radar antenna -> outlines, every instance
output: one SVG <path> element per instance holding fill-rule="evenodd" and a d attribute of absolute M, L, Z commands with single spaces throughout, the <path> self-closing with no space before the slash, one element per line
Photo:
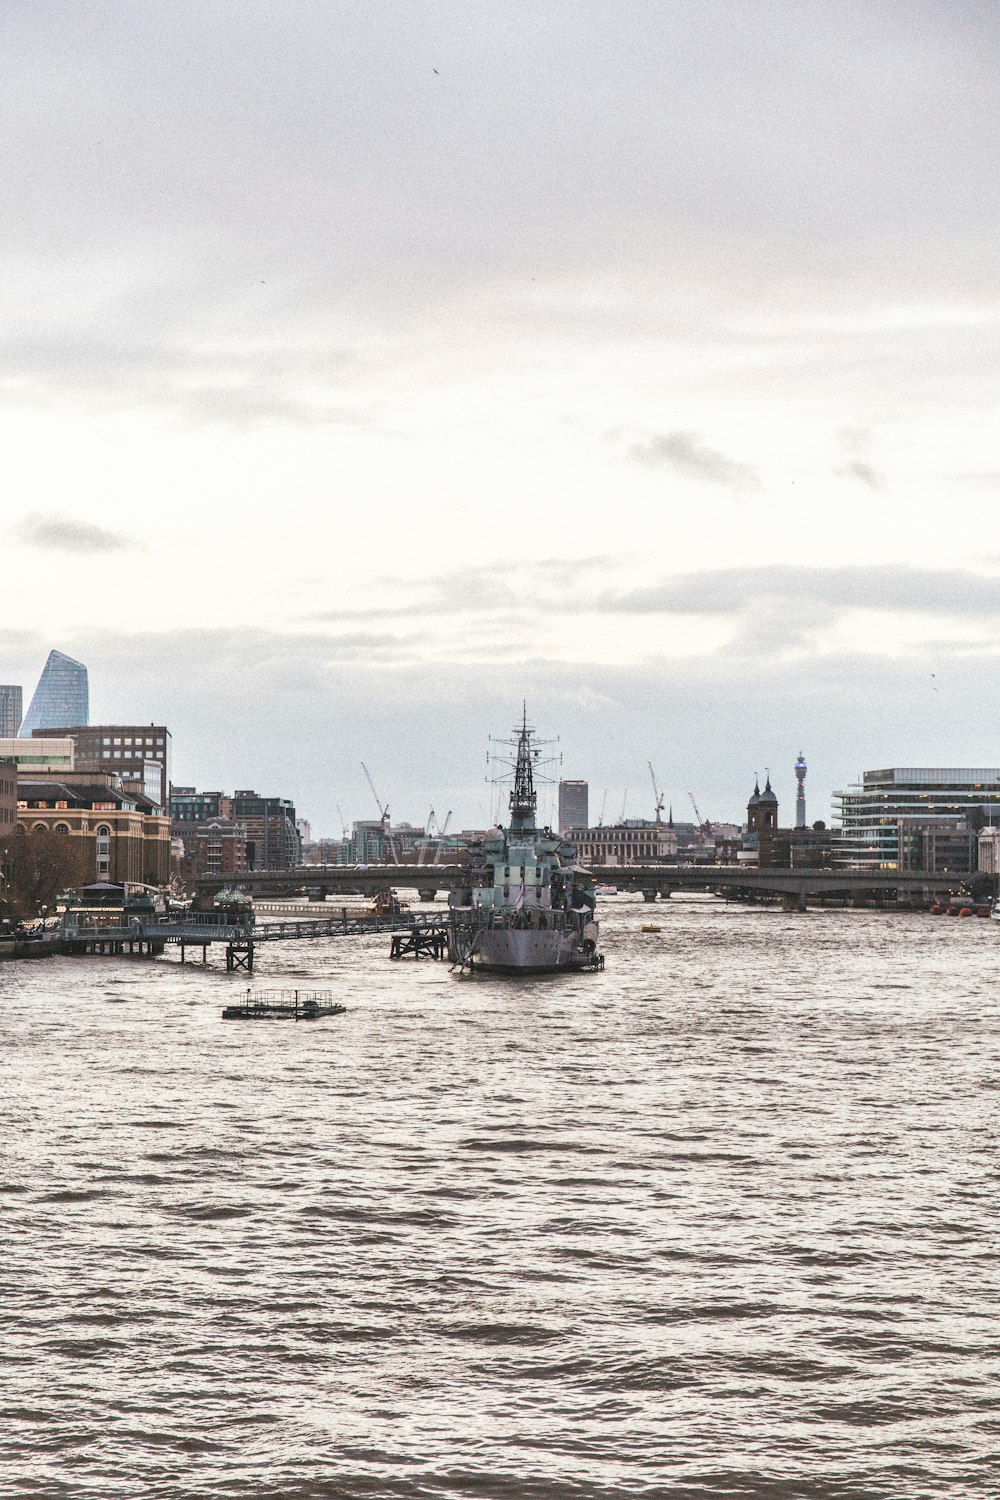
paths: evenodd
<path fill-rule="evenodd" d="M 490 741 L 499 750 L 494 750 L 492 758 L 494 765 L 499 761 L 507 772 L 493 779 L 507 782 L 509 774 L 513 772 L 513 784 L 509 795 L 510 831 L 519 833 L 536 828 L 537 806 L 536 775 L 541 774 L 543 780 L 551 779 L 543 775 L 542 768 L 554 764 L 560 758 L 552 756 L 541 762 L 541 748 L 554 742 L 533 740 L 535 729 L 527 724 L 526 707 L 524 703 L 522 711 L 522 724 L 513 729 L 511 740 Z"/>

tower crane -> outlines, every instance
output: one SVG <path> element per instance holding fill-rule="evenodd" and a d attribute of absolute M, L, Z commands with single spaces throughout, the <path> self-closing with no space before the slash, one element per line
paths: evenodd
<path fill-rule="evenodd" d="M 434 866 L 438 864 L 443 846 L 446 833 L 451 820 L 452 813 L 449 809 L 443 824 L 438 826 L 438 840 L 433 862 Z"/>
<path fill-rule="evenodd" d="M 337 811 L 341 826 L 342 832 L 342 839 L 345 840 L 348 838 L 348 828 L 342 811 L 339 804 L 336 804 Z"/>
<path fill-rule="evenodd" d="M 654 792 L 655 806 L 655 821 L 658 826 L 661 823 L 664 804 L 664 797 L 657 785 L 655 774 L 651 761 L 647 762 L 649 768 Z"/>
<path fill-rule="evenodd" d="M 424 837 L 420 840 L 420 848 L 417 860 L 417 866 L 419 867 L 423 865 L 428 839 L 432 837 L 432 827 L 436 821 L 435 809 L 431 807 L 426 820 Z"/>
<path fill-rule="evenodd" d="M 394 863 L 399 864 L 399 859 L 391 835 L 390 827 L 389 808 L 388 804 L 383 804 L 365 762 L 360 762 L 379 809 L 381 826 L 391 855 Z"/>
<path fill-rule="evenodd" d="M 694 797 L 693 791 L 689 790 L 688 795 L 690 799 L 696 815 L 698 830 L 701 835 L 705 836 L 711 833 L 711 823 L 707 820 L 703 820 Z"/>

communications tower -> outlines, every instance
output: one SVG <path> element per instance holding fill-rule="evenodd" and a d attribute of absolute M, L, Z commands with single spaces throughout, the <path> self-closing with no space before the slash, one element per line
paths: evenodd
<path fill-rule="evenodd" d="M 796 829 L 805 829 L 806 823 L 805 780 L 807 772 L 807 763 L 804 757 L 804 753 L 800 750 L 794 769 L 797 782 L 795 825 Z"/>

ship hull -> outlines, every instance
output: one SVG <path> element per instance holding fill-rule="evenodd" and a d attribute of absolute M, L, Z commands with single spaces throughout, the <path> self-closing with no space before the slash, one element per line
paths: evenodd
<path fill-rule="evenodd" d="M 584 952 L 574 932 L 506 929 L 490 929 L 480 932 L 473 948 L 473 966 L 488 972 L 534 974 L 592 966 L 591 956 Z"/>

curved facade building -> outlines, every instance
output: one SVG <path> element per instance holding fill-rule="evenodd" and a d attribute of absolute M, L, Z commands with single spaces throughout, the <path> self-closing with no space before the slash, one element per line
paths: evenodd
<path fill-rule="evenodd" d="M 87 668 L 81 663 L 57 650 L 51 650 L 19 732 L 21 738 L 31 737 L 33 730 L 42 727 L 56 729 L 89 724 L 89 688 Z"/>

